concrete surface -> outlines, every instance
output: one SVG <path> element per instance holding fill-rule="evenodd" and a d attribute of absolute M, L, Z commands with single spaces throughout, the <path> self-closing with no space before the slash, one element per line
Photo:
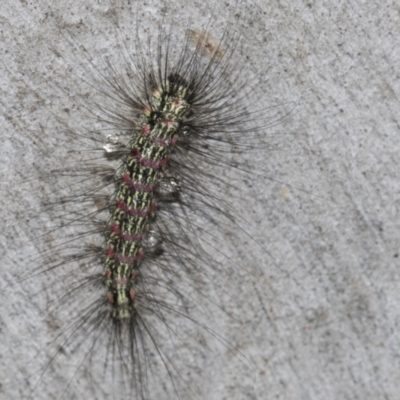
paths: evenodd
<path fill-rule="evenodd" d="M 91 364 L 84 358 L 85 350 L 71 346 L 55 355 L 70 317 L 58 307 L 56 312 L 49 312 L 59 293 L 57 271 L 48 271 L 32 278 L 32 267 L 41 268 L 39 254 L 47 244 L 31 240 L 51 228 L 51 217 L 39 215 L 40 201 L 60 183 L 51 179 L 38 179 L 38 171 L 55 168 L 72 147 L 67 133 L 61 147 L 63 131 L 83 132 L 102 128 L 82 106 L 83 101 L 101 101 L 102 94 L 90 85 L 93 69 L 82 54 L 91 54 L 97 60 L 123 51 L 122 42 L 132 46 L 138 20 L 150 38 L 162 19 L 180 32 L 189 25 L 200 30 L 212 16 L 212 24 L 206 29 L 216 37 L 238 18 L 242 35 L 235 57 L 239 57 L 258 88 L 254 93 L 261 109 L 272 105 L 291 110 L 290 115 L 268 130 L 271 151 L 250 156 L 260 175 L 243 183 L 244 195 L 229 194 L 246 222 L 235 233 L 223 230 L 222 265 L 230 257 L 238 267 L 229 265 L 215 285 L 205 285 L 201 293 L 193 293 L 193 304 L 204 301 L 204 309 L 195 316 L 217 334 L 214 335 L 182 318 L 175 326 L 182 338 L 174 341 L 177 353 L 168 342 L 161 347 L 170 360 L 180 398 L 216 399 L 400 399 L 400 337 L 397 329 L 400 321 L 399 258 L 400 222 L 399 216 L 400 92 L 400 9 L 397 1 L 280 1 L 224 2 L 148 1 L 138 7 L 134 1 L 25 1 L 3 0 L 0 5 L 1 34 L 0 47 L 1 134 L 0 165 L 1 226 L 0 271 L 2 277 L 0 311 L 0 399 L 121 399 L 128 389 L 122 384 L 113 386 L 103 377 L 105 347 Z M 178 398 L 162 365 L 156 363 L 150 379 L 149 398 L 164 400 Z M 211 303 L 219 298 L 226 313 Z M 58 241 L 56 230 L 45 240 Z M 20 275 L 29 279 L 12 285 Z"/>

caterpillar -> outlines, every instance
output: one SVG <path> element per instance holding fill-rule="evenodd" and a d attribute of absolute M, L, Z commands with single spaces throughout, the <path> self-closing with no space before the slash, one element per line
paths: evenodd
<path fill-rule="evenodd" d="M 269 153 L 271 144 L 266 133 L 272 126 L 281 124 L 291 106 L 263 107 L 253 98 L 263 94 L 257 89 L 258 79 L 249 79 L 250 71 L 236 63 L 240 37 L 238 27 L 223 28 L 221 36 L 210 46 L 210 24 L 175 35 L 171 21 L 152 30 L 154 41 L 144 46 L 139 22 L 133 50 L 122 46 L 116 52 L 118 61 L 102 56 L 95 60 L 77 45 L 72 34 L 61 35 L 64 41 L 80 55 L 84 65 L 66 69 L 76 86 L 68 87 L 58 80 L 53 82 L 65 99 L 78 87 L 93 88 L 95 101 L 80 93 L 79 100 L 61 114 L 50 111 L 22 143 L 37 159 L 55 160 L 55 166 L 41 163 L 33 174 L 22 173 L 22 182 L 10 189 L 22 209 L 13 215 L 19 222 L 13 225 L 14 236 L 7 246 L 7 272 L 12 262 L 17 266 L 9 275 L 10 288 L 5 290 L 9 303 L 12 297 L 29 296 L 29 306 L 23 311 L 36 322 L 24 321 L 22 332 L 40 338 L 40 327 L 47 326 L 51 339 L 45 343 L 35 342 L 37 349 L 9 357 L 15 361 L 5 376 L 12 377 L 1 389 L 7 396 L 35 398 L 78 398 L 82 392 L 94 398 L 202 398 L 207 391 L 192 376 L 202 376 L 201 382 L 212 380 L 212 374 L 225 368 L 212 355 L 226 352 L 232 355 L 233 368 L 238 370 L 243 386 L 254 386 L 254 369 L 235 341 L 247 335 L 237 312 L 245 294 L 224 289 L 225 282 L 253 280 L 256 275 L 249 263 L 257 263 L 246 247 L 260 247 L 264 258 L 268 256 L 264 244 L 245 228 L 250 216 L 257 208 L 250 207 L 252 194 L 257 193 L 266 176 L 256 162 Z M 232 337 L 226 337 L 213 328 L 212 320 L 235 327 Z M 34 208 L 24 197 L 33 187 L 40 204 Z M 65 61 L 56 46 L 49 45 L 56 64 Z M 86 71 L 98 78 L 94 86 L 91 78 L 78 76 Z M 236 205 L 245 192 L 247 200 L 244 207 Z M 39 98 L 41 89 L 32 88 L 32 92 Z M 13 248 L 17 248 L 18 258 L 11 258 Z M 12 322 L 3 323 L 11 333 Z"/>

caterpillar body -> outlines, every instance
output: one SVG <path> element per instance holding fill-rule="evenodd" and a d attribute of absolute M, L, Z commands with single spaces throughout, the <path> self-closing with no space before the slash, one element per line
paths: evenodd
<path fill-rule="evenodd" d="M 155 217 L 156 206 L 154 192 L 160 180 L 160 174 L 167 165 L 169 156 L 178 139 L 178 132 L 184 129 L 183 125 L 191 105 L 188 101 L 189 94 L 187 86 L 180 76 L 169 76 L 160 88 L 155 87 L 151 95 L 150 102 L 139 124 L 137 137 L 131 145 L 122 169 L 117 186 L 110 225 L 110 230 L 106 240 L 105 272 L 108 302 L 112 305 L 112 319 L 132 319 L 136 306 L 136 296 L 135 281 L 138 276 L 140 263 L 144 256 L 142 242 L 144 235 L 148 234 L 150 227 L 150 219 Z"/>

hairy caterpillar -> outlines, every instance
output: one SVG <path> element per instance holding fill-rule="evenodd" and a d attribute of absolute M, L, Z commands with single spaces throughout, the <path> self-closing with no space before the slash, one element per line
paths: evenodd
<path fill-rule="evenodd" d="M 53 115 L 31 135 L 36 156 L 68 161 L 66 165 L 37 167 L 43 189 L 40 208 L 25 207 L 23 219 L 32 218 L 36 228 L 28 230 L 30 222 L 16 226 L 16 237 L 28 232 L 25 247 L 16 266 L 26 267 L 16 271 L 20 284 L 12 293 L 17 296 L 21 287 L 29 296 L 35 319 L 51 316 L 54 334 L 51 341 L 38 346 L 35 358 L 20 354 L 14 358 L 20 374 L 15 373 L 15 380 L 28 379 L 28 383 L 4 387 L 6 392 L 15 388 L 34 398 L 76 398 L 81 390 L 96 398 L 121 398 L 126 395 L 147 398 L 203 397 L 205 392 L 192 381 L 191 374 L 203 375 L 205 381 L 213 374 L 215 366 L 202 371 L 204 353 L 235 352 L 238 359 L 242 356 L 233 336 L 226 338 L 213 329 L 210 317 L 222 321 L 240 320 L 235 304 L 240 303 L 237 294 L 224 290 L 224 279 L 252 279 L 249 251 L 234 247 L 244 241 L 258 245 L 255 236 L 246 234 L 244 227 L 255 207 L 238 208 L 235 204 L 245 190 L 249 194 L 260 190 L 251 186 L 266 179 L 264 173 L 249 164 L 265 157 L 270 144 L 264 135 L 270 125 L 280 122 L 286 108 L 271 109 L 245 102 L 257 93 L 255 85 L 244 86 L 244 73 L 233 64 L 239 40 L 231 37 L 216 46 L 219 51 L 225 42 L 226 62 L 199 54 L 205 37 L 201 32 L 196 46 L 190 50 L 189 36 L 181 36 L 179 40 L 168 30 L 160 30 L 155 53 L 148 55 L 146 45 L 137 54 L 142 61 L 155 54 L 154 64 L 139 64 L 137 71 L 127 68 L 123 77 L 114 62 L 96 65 L 88 58 L 85 66 L 101 76 L 100 82 L 107 88 L 97 90 L 102 99 L 100 112 L 95 120 L 88 113 L 85 127 L 75 126 L 74 109 L 65 110 L 65 116 Z M 140 321 L 135 321 L 135 335 L 125 327 L 117 328 L 109 322 L 109 312 L 99 313 L 99 307 L 108 304 L 103 285 L 105 273 L 95 256 L 104 240 L 101 214 L 110 210 L 108 187 L 115 185 L 117 178 L 101 165 L 105 145 L 111 155 L 126 153 L 126 146 L 108 126 L 107 122 L 118 128 L 119 136 L 138 129 L 140 117 L 126 118 L 126 111 L 115 107 L 115 102 L 145 116 L 146 105 L 156 102 L 161 93 L 168 93 L 175 84 L 179 86 L 173 90 L 183 91 L 194 85 L 201 101 L 197 100 L 198 122 L 180 126 L 180 139 L 184 143 L 180 157 L 175 154 L 175 166 L 163 171 L 164 180 L 156 181 L 159 187 L 158 202 L 163 207 L 151 226 L 157 230 L 146 238 L 149 247 L 147 277 L 143 278 L 141 291 L 146 321 L 139 330 Z M 254 371 L 244 372 L 242 363 L 240 378 L 253 386 Z M 16 189 L 30 191 L 34 180 L 27 177 Z M 66 128 L 53 131 L 53 121 L 63 124 L 67 121 Z M 145 162 L 135 147 L 131 157 Z M 189 138 L 197 133 L 199 143 L 195 147 Z M 64 95 L 71 89 L 56 81 Z M 136 298 L 129 287 L 122 296 Z M 191 334 L 201 346 L 191 348 Z M 74 104 L 79 114 L 87 103 Z M 54 297 L 43 296 L 49 285 Z M 87 374 L 98 374 L 96 379 L 84 379 Z M 116 160 L 110 160 L 110 165 L 121 168 Z M 87 77 L 74 82 L 86 82 L 91 87 Z M 30 247 L 35 247 L 32 256 L 27 255 Z M 50 50 L 61 60 L 54 46 Z M 235 230 L 245 232 L 240 239 Z M 190 151 L 199 158 L 189 158 Z M 217 294 L 208 288 L 213 284 Z M 238 322 L 237 331 L 244 329 Z M 225 36 L 231 31 L 224 28 Z M 132 346 L 124 340 L 130 338 Z"/>
<path fill-rule="evenodd" d="M 331 3 L 296 0 L 289 2 L 269 2 L 253 0 L 239 1 L 233 10 L 230 2 L 199 2 L 146 0 L 138 19 L 145 22 L 144 48 L 148 37 L 155 37 L 160 19 L 173 23 L 175 33 L 187 27 L 195 32 L 206 27 L 211 5 L 215 19 L 206 32 L 219 39 L 231 15 L 239 15 L 242 35 L 231 62 L 244 63 L 247 72 L 260 83 L 250 97 L 261 109 L 302 97 L 301 111 L 289 121 L 269 131 L 272 151 L 259 158 L 253 148 L 251 165 L 257 165 L 268 177 L 308 190 L 303 193 L 268 179 L 240 180 L 250 193 L 232 202 L 244 212 L 245 231 L 267 249 L 271 257 L 240 231 L 227 229 L 221 249 L 256 274 L 216 274 L 216 282 L 239 300 L 229 304 L 238 319 L 227 318 L 215 308 L 202 320 L 236 347 L 255 365 L 251 380 L 240 362 L 213 338 L 196 329 L 183 337 L 192 358 L 179 350 L 181 357 L 172 359 L 183 377 L 199 398 L 358 399 L 396 398 L 399 392 L 398 365 L 398 245 L 399 241 L 398 190 L 398 46 L 399 26 L 393 6 L 384 7 L 376 1 Z M 88 146 L 73 146 L 75 141 L 68 132 L 85 133 L 105 127 L 80 106 L 88 100 L 101 104 L 107 100 L 98 91 L 98 74 L 90 68 L 75 46 L 66 45 L 65 35 L 59 33 L 65 27 L 95 60 L 121 53 L 121 42 L 132 43 L 136 18 L 134 0 L 59 1 L 1 1 L 0 118 L 1 131 L 0 162 L 0 269 L 1 277 L 0 328 L 0 399 L 24 399 L 33 393 L 35 398 L 115 398 L 121 391 L 102 379 L 107 346 L 97 348 L 99 363 L 78 363 L 86 348 L 78 349 L 83 336 L 75 336 L 74 346 L 65 347 L 50 364 L 39 385 L 33 388 L 43 367 L 58 349 L 55 337 L 64 331 L 71 315 L 54 312 L 54 303 L 65 291 L 62 270 L 45 272 L 15 285 L 15 281 L 30 274 L 33 261 L 59 238 L 57 229 L 41 241 L 34 234 L 49 232 L 53 225 L 41 201 L 42 193 L 55 193 L 57 181 L 37 179 L 40 171 L 60 168 L 54 161 L 67 159 L 67 149 L 84 151 Z M 159 367 L 156 385 L 149 385 L 155 398 L 177 397 L 163 390 L 168 378 Z M 198 304 L 211 307 L 210 301 L 221 293 L 213 285 L 204 285 Z M 180 334 L 189 333 L 190 320 L 180 318 Z M 58 175 L 61 184 L 77 183 L 74 177 Z M 230 194 L 221 190 L 217 197 L 230 200 Z M 221 257 L 221 267 L 233 265 Z M 116 29 L 123 40 L 113 40 Z M 123 72 L 125 63 L 114 62 Z M 55 146 L 55 139 L 62 140 L 63 146 Z M 74 295 L 87 298 L 82 290 Z M 191 15 L 194 27 L 186 24 Z M 81 77 L 97 88 L 84 84 Z"/>

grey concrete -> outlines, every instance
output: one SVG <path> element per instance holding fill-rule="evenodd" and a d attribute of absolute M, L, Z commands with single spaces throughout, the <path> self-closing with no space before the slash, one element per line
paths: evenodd
<path fill-rule="evenodd" d="M 38 178 L 38 171 L 57 168 L 57 161 L 68 156 L 70 141 L 61 142 L 62 131 L 83 132 L 101 127 L 82 106 L 82 99 L 102 102 L 102 94 L 81 81 L 93 79 L 93 69 L 82 54 L 90 54 L 96 60 L 122 53 L 121 42 L 133 45 L 138 19 L 150 37 L 162 18 L 181 33 L 192 19 L 194 29 L 201 29 L 214 14 L 208 31 L 217 37 L 240 16 L 241 42 L 235 55 L 245 64 L 250 80 L 257 79 L 256 100 L 262 108 L 279 104 L 279 110 L 290 110 L 290 114 L 267 132 L 272 151 L 255 153 L 249 157 L 259 174 L 241 196 L 222 192 L 236 201 L 235 207 L 243 216 L 242 230 L 226 233 L 226 244 L 221 250 L 221 263 L 229 266 L 216 285 L 205 285 L 203 293 L 191 293 L 202 309 L 193 315 L 228 341 L 224 341 L 182 319 L 176 326 L 183 338 L 174 342 L 181 359 L 166 343 L 163 348 L 177 369 L 172 371 L 183 399 L 188 398 L 187 387 L 197 399 L 400 399 L 399 272 L 399 177 L 400 132 L 399 127 L 400 10 L 397 2 L 360 1 L 324 2 L 270 2 L 259 0 L 230 6 L 225 2 L 148 1 L 139 7 L 126 1 L 26 1 L 3 0 L 0 5 L 1 31 L 0 50 L 1 131 L 0 162 L 1 229 L 0 266 L 1 281 L 0 330 L 0 399 L 56 399 L 120 399 L 127 389 L 102 379 L 102 351 L 91 365 L 81 358 L 85 350 L 72 346 L 51 360 L 70 317 L 61 309 L 48 313 L 59 293 L 57 270 L 32 277 L 32 267 L 40 268 L 37 253 L 45 249 L 31 240 L 51 227 L 51 217 L 38 215 L 41 201 L 59 183 Z M 168 400 L 176 397 L 164 369 L 158 364 L 150 389 L 150 398 Z M 210 302 L 217 298 L 232 318 Z M 236 261 L 237 267 L 227 264 L 227 256 Z M 14 285 L 17 276 L 31 277 Z M 45 240 L 58 240 L 56 232 Z"/>

